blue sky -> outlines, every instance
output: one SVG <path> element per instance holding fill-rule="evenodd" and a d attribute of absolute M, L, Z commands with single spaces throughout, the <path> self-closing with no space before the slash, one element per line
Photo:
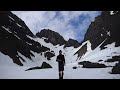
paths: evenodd
<path fill-rule="evenodd" d="M 34 34 L 36 34 L 36 33 L 41 31 L 43 29 L 50 29 L 57 32 L 64 37 L 65 40 L 68 40 L 70 38 L 78 40 L 80 43 L 84 38 L 84 36 L 91 22 L 94 21 L 95 17 L 101 14 L 101 11 L 11 11 L 15 14 L 22 19 Z"/>

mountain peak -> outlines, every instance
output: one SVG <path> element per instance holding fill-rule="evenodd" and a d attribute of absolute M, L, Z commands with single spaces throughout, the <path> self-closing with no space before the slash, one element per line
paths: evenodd
<path fill-rule="evenodd" d="M 63 45 L 66 43 L 66 42 L 62 36 L 58 33 L 49 29 L 44 29 L 40 31 L 41 32 L 36 33 L 36 36 L 40 38 L 44 37 L 47 38 L 48 42 L 52 43 L 54 45 L 58 45 L 56 44 Z"/>
<path fill-rule="evenodd" d="M 117 23 L 120 23 L 120 13 L 118 12 L 116 13 L 115 11 L 113 12 L 117 14 L 115 14 L 111 16 L 110 12 L 108 11 L 103 11 L 100 16 L 96 17 L 94 22 L 91 23 L 85 35 L 84 41 L 90 40 L 90 41 L 92 44 L 92 49 L 94 49 L 102 42 L 107 38 L 108 38 L 106 42 L 100 47 L 103 48 L 104 48 L 105 45 L 110 44 L 113 42 L 116 42 L 116 46 L 119 46 L 120 45 L 119 41 L 120 35 L 119 36 L 120 32 L 119 34 L 120 25 Z"/>
<path fill-rule="evenodd" d="M 19 64 L 17 65 L 23 66 L 23 62 L 27 62 L 26 61 L 21 55 L 25 56 L 25 57 L 30 59 L 28 60 L 32 60 L 31 57 L 31 56 L 34 57 L 34 55 L 31 51 L 39 53 L 47 51 L 49 51 L 49 48 L 43 46 L 39 43 L 29 38 L 29 36 L 32 38 L 34 38 L 34 35 L 22 20 L 18 17 L 12 13 L 8 11 L 6 12 L 0 11 L 0 43 L 1 41 L 0 48 L 0 52 L 4 54 L 9 56 L 11 59 L 12 57 L 13 63 Z M 48 56 L 47 54 L 46 56 Z"/>
<path fill-rule="evenodd" d="M 64 47 L 69 47 L 73 46 L 75 48 L 79 47 L 81 44 L 76 40 L 70 38 L 66 43 Z"/>

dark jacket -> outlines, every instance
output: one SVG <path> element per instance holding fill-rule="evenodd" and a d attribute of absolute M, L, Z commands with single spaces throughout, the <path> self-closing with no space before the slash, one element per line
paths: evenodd
<path fill-rule="evenodd" d="M 59 71 L 64 71 L 65 60 L 64 55 L 58 55 L 56 60 L 58 63 L 58 67 Z"/>

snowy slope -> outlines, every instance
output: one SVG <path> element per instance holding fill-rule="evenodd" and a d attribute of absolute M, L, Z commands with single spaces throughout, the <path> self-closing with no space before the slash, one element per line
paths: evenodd
<path fill-rule="evenodd" d="M 0 71 L 1 71 L 0 75 L 0 79 L 59 79 L 58 72 L 57 66 L 56 68 L 49 69 L 45 69 L 26 71 L 25 70 L 29 68 L 27 67 L 0 67 Z M 111 68 L 106 68 L 94 69 L 90 69 L 82 68 L 72 69 L 72 66 L 74 65 L 69 65 L 71 66 L 65 66 L 64 77 L 64 79 L 120 79 L 120 75 L 118 74 L 115 75 L 108 73 L 111 72 Z"/>
<path fill-rule="evenodd" d="M 25 66 L 39 66 L 41 65 L 43 61 L 48 63 L 53 67 L 57 67 L 57 65 L 56 58 L 59 53 L 59 50 L 62 50 L 64 55 L 65 55 L 66 63 L 66 65 L 71 65 L 78 62 L 82 61 L 86 61 L 95 62 L 102 63 L 108 66 L 110 65 L 113 66 L 117 63 L 119 62 L 115 62 L 109 63 L 111 62 L 105 62 L 105 60 L 113 58 L 111 57 L 114 56 L 119 56 L 120 54 L 120 47 L 115 47 L 115 43 L 112 43 L 105 46 L 106 48 L 101 50 L 100 46 L 104 43 L 107 39 L 106 39 L 97 47 L 93 50 L 91 48 L 91 42 L 90 44 L 89 40 L 85 42 L 79 47 L 78 48 L 70 47 L 63 48 L 64 46 L 63 44 L 62 46 L 58 45 L 54 46 L 54 45 L 50 43 L 47 43 L 43 40 L 47 38 L 33 38 L 29 36 L 26 36 L 33 40 L 39 42 L 40 44 L 45 46 L 46 47 L 50 48 L 50 51 L 54 51 L 55 55 L 55 56 L 51 58 L 52 59 L 48 61 L 47 58 L 44 57 L 44 53 L 43 55 L 42 53 L 43 56 L 42 56 L 38 53 L 36 53 L 32 51 L 31 51 L 35 56 L 36 57 L 32 57 L 32 60 L 34 61 L 29 60 L 25 60 L 28 62 L 26 63 L 23 62 Z M 73 55 L 84 45 L 87 44 L 87 52 L 80 58 L 76 57 L 79 55 L 75 54 L 77 55 Z M 97 61 L 102 60 L 104 61 L 99 62 Z M 22 56 L 22 57 L 26 58 L 23 56 Z M 78 61 L 76 60 L 79 59 Z"/>
<path fill-rule="evenodd" d="M 58 79 L 58 63 L 56 62 L 56 58 L 59 53 L 59 50 L 62 50 L 64 55 L 65 55 L 66 64 L 65 69 L 65 74 L 64 79 L 120 79 L 120 75 L 114 75 L 110 74 L 112 67 L 102 68 L 94 68 L 90 69 L 86 68 L 81 68 L 81 65 L 78 65 L 78 62 L 84 61 L 88 61 L 93 62 L 102 63 L 108 66 L 115 66 L 116 63 L 119 63 L 117 62 L 105 62 L 107 59 L 111 59 L 113 55 L 114 56 L 120 56 L 120 45 L 119 47 L 115 47 L 115 42 L 113 42 L 113 40 L 111 44 L 106 43 L 104 47 L 107 47 L 104 49 L 99 48 L 108 40 L 106 38 L 101 44 L 101 41 L 99 45 L 93 49 L 91 46 L 97 42 L 91 43 L 89 39 L 85 39 L 88 41 L 83 42 L 82 45 L 77 48 L 72 47 L 68 47 L 64 48 L 64 45 L 60 46 L 59 44 L 55 45 L 48 43 L 47 43 L 43 40 L 48 38 L 42 38 L 34 37 L 28 33 L 29 34 L 25 34 L 25 37 L 28 42 L 26 40 L 25 43 L 28 43 L 24 45 L 30 45 L 28 46 L 34 47 L 33 43 L 34 45 L 35 44 L 37 48 L 38 46 L 37 45 L 45 46 L 45 47 L 49 48 L 51 52 L 55 53 L 55 56 L 50 59 L 52 60 L 48 60 L 44 55 L 47 51 L 48 50 L 38 53 L 36 52 L 32 49 L 36 49 L 36 48 L 30 49 L 30 52 L 30 58 L 25 57 L 26 53 L 24 55 L 19 52 L 21 51 L 17 51 L 16 56 L 19 56 L 23 58 L 25 60 L 20 59 L 23 65 L 23 67 L 21 67 L 13 62 L 12 57 L 11 59 L 8 55 L 4 55 L 4 54 L 0 52 L 0 79 L 41 79 Z M 54 68 L 48 69 L 42 69 L 38 70 L 24 71 L 32 67 L 41 66 L 43 62 L 45 62 L 51 65 Z M 84 53 L 81 58 L 76 54 L 75 53 L 82 48 L 86 43 L 87 45 L 87 52 Z M 10 29 L 5 27 L 6 26 L 2 26 L 0 27 L 9 33 L 13 33 Z M 22 36 L 20 37 L 16 34 L 12 35 L 14 36 L 18 39 L 16 40 L 22 40 Z M 18 26 L 16 27 L 20 27 L 24 28 L 21 24 L 17 23 L 14 24 Z M 112 32 L 108 31 L 106 35 L 111 36 L 112 34 Z M 104 33 L 100 33 L 100 38 L 104 36 Z M 13 18 L 9 16 L 10 20 L 14 21 L 14 19 Z M 73 69 L 74 65 L 75 66 L 79 67 L 77 69 Z M 111 11 L 111 15 L 114 15 L 113 11 L 112 13 Z M 97 61 L 102 60 L 104 61 L 99 62 Z M 34 41 L 38 42 L 40 43 L 36 43 Z M 41 50 L 41 48 L 36 50 Z M 31 52 L 34 56 L 31 55 Z M 91 41 L 93 39 L 92 37 Z M 12 48 L 11 52 L 13 50 Z M 25 49 L 21 50 L 24 51 L 24 50 Z M 96 36 L 98 36 L 97 34 Z M 103 37 L 105 38 L 107 37 Z M 31 41 L 33 40 L 33 42 Z M 95 40 L 95 37 L 94 38 Z M 30 39 L 32 40 L 29 40 Z"/>
<path fill-rule="evenodd" d="M 31 51 L 29 51 L 35 55 L 30 57 L 32 58 L 30 59 L 28 58 L 23 55 L 19 52 L 17 50 L 18 55 L 24 59 L 25 61 L 24 63 L 20 58 L 20 61 L 24 64 L 22 65 L 32 67 L 37 66 L 42 66 L 40 65 L 44 62 L 47 62 L 48 63 L 54 67 L 55 66 L 57 66 L 56 58 L 59 53 L 59 50 L 62 50 L 64 55 L 65 55 L 66 63 L 66 64 L 69 63 L 75 62 L 77 58 L 77 57 L 78 56 L 73 54 L 80 48 L 78 47 L 79 48 L 69 47 L 64 48 L 63 49 L 64 45 L 60 46 L 58 45 L 54 46 L 54 45 L 50 43 L 46 43 L 44 40 L 44 38 L 40 39 L 41 38 L 33 38 L 29 36 L 26 36 L 33 40 L 38 42 L 42 45 L 46 47 L 50 48 L 50 51 L 54 51 L 55 55 L 55 56 L 51 58 L 52 59 L 48 61 L 47 58 L 44 57 L 44 53 L 45 53 L 44 51 L 41 56 L 41 53 L 39 53 Z M 12 66 L 13 64 L 13 67 L 15 63 L 14 64 L 12 60 L 9 56 L 2 54 L 0 51 L 0 67 L 1 65 L 5 66 L 3 65 L 7 66 L 5 65 Z M 19 66 L 17 65 L 15 65 L 15 66 Z"/>
<path fill-rule="evenodd" d="M 13 66 L 20 67 L 16 64 L 14 64 L 12 59 L 7 55 L 5 55 L 0 52 L 0 67 Z"/>
<path fill-rule="evenodd" d="M 112 43 L 105 46 L 106 48 L 101 50 L 100 46 L 106 41 L 104 40 L 100 45 L 93 50 L 91 50 L 91 43 L 88 41 L 84 42 L 83 44 L 87 43 L 87 53 L 86 51 L 85 56 L 84 54 L 81 58 L 80 57 L 78 62 L 83 61 L 88 61 L 93 62 L 104 63 L 104 64 L 113 66 L 117 63 L 119 62 L 115 62 L 109 63 L 111 62 L 105 62 L 105 60 L 110 59 L 112 59 L 113 56 L 119 56 L 120 54 L 120 47 L 115 47 L 115 42 Z M 101 62 L 97 62 L 100 60 L 104 60 Z"/>
<path fill-rule="evenodd" d="M 54 51 L 55 55 L 55 56 L 50 59 L 52 60 L 47 60 L 47 58 L 45 58 L 44 53 L 46 52 L 42 52 L 42 56 L 41 53 L 33 52 L 35 51 L 29 51 L 35 56 L 31 56 L 31 59 L 26 57 L 23 55 L 18 51 L 17 50 L 18 56 L 22 57 L 25 61 L 25 62 L 20 58 L 21 63 L 22 61 L 23 66 L 35 67 L 36 66 L 42 66 L 40 65 L 44 62 L 47 62 L 49 64 L 53 67 L 55 66 L 56 67 L 57 65 L 56 58 L 59 53 L 59 50 L 62 50 L 64 55 L 65 55 L 66 63 L 66 64 L 71 63 L 76 61 L 77 57 L 78 56 L 73 54 L 80 48 L 78 47 L 79 48 L 69 47 L 64 48 L 64 45 L 61 46 L 59 45 L 54 46 L 54 45 L 50 43 L 46 43 L 44 40 L 44 38 L 34 38 L 27 35 L 26 36 L 32 40 L 33 40 L 40 43 L 41 47 L 42 45 L 48 48 L 50 48 L 50 51 Z M 2 52 L 0 58 L 1 58 L 0 62 L 0 66 L 2 65 L 4 66 L 5 64 L 9 66 L 9 62 L 11 65 L 10 65 L 11 67 L 13 63 L 13 67 L 15 63 L 14 64 L 11 58 L 9 60 L 8 57 L 10 56 L 4 56 L 3 58 L 2 54 L 3 56 Z"/>
<path fill-rule="evenodd" d="M 50 48 L 50 51 L 54 51 L 55 55 L 54 58 L 53 56 L 49 62 L 51 64 L 53 64 L 53 66 L 57 64 L 56 59 L 57 55 L 59 54 L 59 50 L 63 50 L 62 51 L 65 56 L 66 62 L 66 64 L 71 63 L 76 61 L 77 57 L 77 55 L 74 55 L 75 53 L 79 48 L 80 47 L 76 48 L 72 47 L 66 47 L 65 49 L 63 44 L 62 46 L 58 45 L 54 46 L 54 45 L 50 43 L 47 43 L 43 40 L 47 38 L 33 38 L 29 36 L 26 36 L 33 40 L 38 42 L 42 45 L 46 47 Z M 39 58 L 42 56 L 38 57 L 40 56 L 37 57 Z M 49 60 L 44 60 L 47 61 Z"/>

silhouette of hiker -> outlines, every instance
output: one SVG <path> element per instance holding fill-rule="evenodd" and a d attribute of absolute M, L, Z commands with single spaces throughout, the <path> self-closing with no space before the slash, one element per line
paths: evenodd
<path fill-rule="evenodd" d="M 56 60 L 58 63 L 59 76 L 59 79 L 63 79 L 63 74 L 64 76 L 63 70 L 64 72 L 65 59 L 63 54 L 62 56 L 62 51 L 60 49 L 59 54 L 60 55 L 58 55 Z"/>

